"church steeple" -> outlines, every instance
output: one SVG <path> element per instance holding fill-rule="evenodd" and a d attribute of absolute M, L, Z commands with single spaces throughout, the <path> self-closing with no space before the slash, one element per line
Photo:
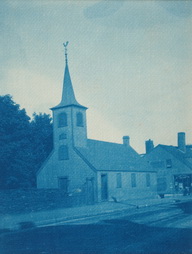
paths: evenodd
<path fill-rule="evenodd" d="M 63 44 L 65 48 L 65 65 L 63 85 L 63 89 L 61 101 L 58 105 L 52 108 L 53 112 L 53 123 L 54 145 L 54 149 L 60 149 L 60 146 L 77 147 L 86 147 L 87 143 L 87 133 L 86 112 L 87 108 L 79 104 L 76 100 L 70 75 L 68 65 L 68 61 L 67 48 L 68 42 Z"/>
<path fill-rule="evenodd" d="M 67 48 L 68 42 L 64 43 L 63 43 L 65 50 L 65 67 L 63 83 L 63 88 L 61 102 L 56 106 L 52 108 L 53 110 L 57 108 L 59 108 L 71 106 L 75 106 L 84 108 L 88 109 L 87 108 L 78 103 L 75 97 L 75 96 L 71 79 L 69 71 L 68 63 L 68 59 Z"/>

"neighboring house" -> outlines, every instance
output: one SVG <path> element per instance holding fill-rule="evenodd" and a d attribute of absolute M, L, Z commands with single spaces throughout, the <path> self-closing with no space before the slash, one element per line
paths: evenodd
<path fill-rule="evenodd" d="M 157 190 L 159 194 L 174 193 L 183 193 L 186 189 L 191 191 L 192 177 L 192 145 L 186 145 L 185 138 L 185 133 L 181 132 L 178 135 L 178 146 L 157 145 L 154 149 L 152 140 L 146 141 L 146 153 L 143 157 L 157 172 Z"/>
<path fill-rule="evenodd" d="M 62 98 L 60 104 L 52 108 L 53 114 L 54 148 L 52 152 L 39 171 L 37 175 L 37 188 L 61 188 L 67 193 L 81 192 L 86 189 L 90 199 L 93 201 L 118 200 L 123 200 L 131 198 L 138 198 L 146 196 L 152 196 L 156 194 L 156 171 L 147 163 L 139 155 L 130 145 L 128 136 L 123 137 L 123 144 L 113 143 L 87 139 L 87 130 L 86 113 L 87 107 L 83 106 L 77 102 L 74 92 L 69 72 L 68 63 L 66 54 L 66 63 L 64 77 Z"/>

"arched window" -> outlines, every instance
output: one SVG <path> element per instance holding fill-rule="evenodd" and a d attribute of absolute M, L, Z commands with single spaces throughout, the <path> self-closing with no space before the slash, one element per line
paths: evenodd
<path fill-rule="evenodd" d="M 59 147 L 58 154 L 58 159 L 61 160 L 68 160 L 69 159 L 68 146 L 67 145 L 63 145 Z"/>
<path fill-rule="evenodd" d="M 63 133 L 59 135 L 59 140 L 67 139 L 67 134 Z"/>
<path fill-rule="evenodd" d="M 58 127 L 63 127 L 67 126 L 67 114 L 65 113 L 60 113 L 58 116 Z"/>
<path fill-rule="evenodd" d="M 79 111 L 76 115 L 76 125 L 82 127 L 83 127 L 83 114 L 80 112 Z"/>

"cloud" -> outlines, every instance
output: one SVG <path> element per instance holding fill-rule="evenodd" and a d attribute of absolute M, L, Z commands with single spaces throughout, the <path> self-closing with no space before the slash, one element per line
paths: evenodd
<path fill-rule="evenodd" d="M 114 27 L 134 29 L 151 27 L 158 24 L 162 24 L 173 23 L 183 18 L 187 18 L 191 16 L 192 12 L 192 3 L 184 1 L 118 1 L 102 1 L 98 3 L 93 4 L 85 9 L 84 14 L 86 18 L 98 24 L 103 25 Z"/>
<path fill-rule="evenodd" d="M 186 18 L 190 17 L 192 14 L 192 5 L 191 1 L 158 1 L 158 4 L 162 7 L 170 14 L 177 16 L 177 17 Z"/>
<path fill-rule="evenodd" d="M 94 4 L 93 5 L 86 8 L 84 12 L 84 13 L 86 17 L 91 19 L 96 18 L 101 18 L 112 15 L 116 12 L 122 7 L 124 3 L 121 1 L 117 2 L 119 1 L 101 1 L 101 2 Z"/>

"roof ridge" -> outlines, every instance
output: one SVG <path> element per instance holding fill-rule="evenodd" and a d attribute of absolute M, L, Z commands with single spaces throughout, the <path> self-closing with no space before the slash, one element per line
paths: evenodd
<path fill-rule="evenodd" d="M 87 140 L 93 141 L 107 143 L 119 145 L 124 145 L 121 143 L 117 143 L 109 141 L 98 140 L 94 139 L 89 139 Z"/>

